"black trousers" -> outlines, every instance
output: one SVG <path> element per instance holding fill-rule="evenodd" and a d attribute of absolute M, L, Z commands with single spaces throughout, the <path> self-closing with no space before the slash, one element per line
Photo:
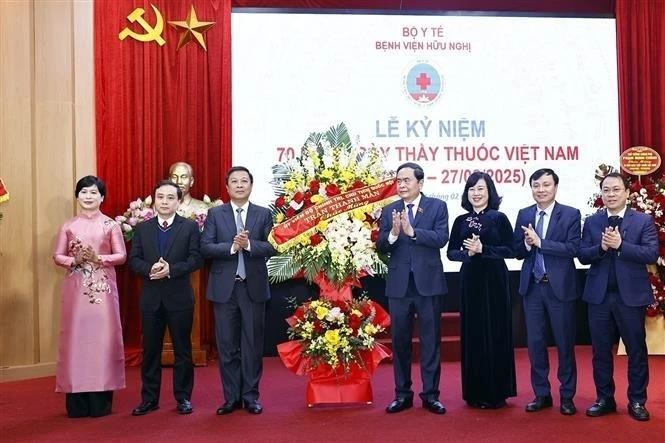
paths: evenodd
<path fill-rule="evenodd" d="M 94 417 L 102 417 L 111 413 L 113 396 L 113 391 L 103 391 L 99 392 L 66 393 L 66 409 L 69 418 Z"/>
<path fill-rule="evenodd" d="M 155 401 L 159 403 L 162 371 L 161 366 L 161 356 L 165 331 L 167 326 L 172 339 L 174 353 L 173 380 L 173 393 L 176 401 L 190 400 L 193 388 L 194 376 L 194 370 L 192 356 L 191 334 L 193 321 L 193 308 L 179 311 L 168 311 L 162 303 L 156 312 L 142 312 L 143 352 L 143 361 L 141 369 L 142 382 L 141 401 Z"/>

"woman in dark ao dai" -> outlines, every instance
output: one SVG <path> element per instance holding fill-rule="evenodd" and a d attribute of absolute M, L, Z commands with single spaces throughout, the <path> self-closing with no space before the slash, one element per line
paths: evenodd
<path fill-rule="evenodd" d="M 506 405 L 506 398 L 516 396 L 516 383 L 512 331 L 510 293 L 508 271 L 504 259 L 513 257 L 512 246 L 513 229 L 505 214 L 498 211 L 501 200 L 490 176 L 481 172 L 475 172 L 467 180 L 462 198 L 462 207 L 468 212 L 456 218 L 452 228 L 447 255 L 450 260 L 462 262 L 460 274 L 461 300 L 461 358 L 463 399 L 472 407 L 486 409 L 500 408 Z"/>

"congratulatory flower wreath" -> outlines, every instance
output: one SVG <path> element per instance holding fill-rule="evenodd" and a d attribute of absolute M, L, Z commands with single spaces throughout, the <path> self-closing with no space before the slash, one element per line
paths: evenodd
<path fill-rule="evenodd" d="M 287 368 L 299 375 L 308 375 L 307 404 L 371 401 L 371 385 L 368 379 L 380 361 L 391 354 L 374 337 L 386 329 L 390 322 L 389 316 L 381 306 L 365 297 L 353 299 L 351 288 L 359 285 L 359 278 L 368 275 L 384 274 L 387 269 L 375 247 L 378 232 L 381 209 L 397 197 L 394 176 L 385 170 L 378 149 L 357 149 L 352 146 L 346 126 L 342 123 L 323 133 L 311 133 L 302 149 L 301 156 L 274 166 L 272 184 L 277 198 L 271 206 L 275 223 L 268 239 L 280 254 L 271 258 L 267 265 L 271 282 L 280 282 L 300 275 L 321 287 L 319 300 L 307 302 L 296 308 L 294 315 L 287 319 L 291 341 L 278 345 L 279 355 Z"/>
<path fill-rule="evenodd" d="M 274 166 L 272 185 L 277 198 L 271 206 L 276 225 L 270 235 L 269 240 L 280 254 L 268 261 L 268 272 L 272 282 L 281 282 L 302 274 L 309 281 L 315 281 L 318 285 L 329 283 L 338 289 L 356 283 L 359 278 L 366 275 L 385 274 L 387 266 L 378 254 L 374 243 L 378 237 L 378 222 L 382 207 L 395 200 L 395 185 L 392 174 L 385 170 L 380 152 L 376 148 L 358 149 L 352 146 L 346 126 L 342 123 L 324 133 L 312 133 L 303 146 L 301 156 Z"/>

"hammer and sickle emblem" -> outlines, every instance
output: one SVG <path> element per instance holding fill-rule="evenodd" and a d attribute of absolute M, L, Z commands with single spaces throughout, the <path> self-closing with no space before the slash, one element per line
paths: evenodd
<path fill-rule="evenodd" d="M 127 36 L 139 41 L 144 42 L 156 41 L 162 47 L 166 42 L 161 36 L 164 26 L 164 21 L 162 15 L 154 5 L 150 4 L 156 16 L 157 21 L 155 26 L 153 27 L 143 18 L 144 10 L 145 9 L 139 8 L 134 9 L 126 18 L 132 23 L 136 22 L 147 32 L 144 34 L 139 34 L 126 27 L 119 33 L 119 39 L 124 40 Z"/>

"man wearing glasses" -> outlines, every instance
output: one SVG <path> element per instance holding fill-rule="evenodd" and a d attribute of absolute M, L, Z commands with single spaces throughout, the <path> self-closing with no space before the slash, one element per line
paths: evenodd
<path fill-rule="evenodd" d="M 628 411 L 630 416 L 639 421 L 649 420 L 649 413 L 646 408 L 648 376 L 648 362 L 645 335 L 645 318 L 646 308 L 654 299 L 646 265 L 655 262 L 658 257 L 658 237 L 653 218 L 649 215 L 628 208 L 629 182 L 618 173 L 610 173 L 601 182 L 602 199 L 606 209 L 588 218 L 584 225 L 579 256 L 581 262 L 590 266 L 582 299 L 588 303 L 588 314 L 593 353 L 593 374 L 598 400 L 585 412 L 588 417 L 599 417 L 616 411 L 612 350 L 616 328 L 625 344 L 628 357 Z"/>

